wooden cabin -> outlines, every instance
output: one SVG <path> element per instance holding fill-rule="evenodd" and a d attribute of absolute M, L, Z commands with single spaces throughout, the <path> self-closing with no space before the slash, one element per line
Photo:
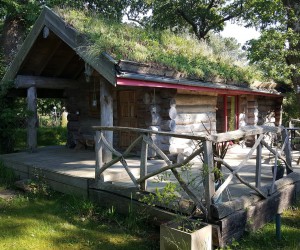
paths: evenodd
<path fill-rule="evenodd" d="M 281 115 L 282 95 L 267 84 L 260 87 L 253 88 L 217 82 L 209 82 L 192 79 L 182 78 L 176 71 L 169 68 L 122 60 L 117 61 L 104 51 L 96 58 L 91 58 L 85 50 L 87 42 L 86 37 L 69 25 L 59 16 L 50 9 L 45 8 L 36 22 L 5 75 L 2 81 L 14 80 L 17 96 L 27 96 L 29 109 L 35 113 L 28 123 L 28 147 L 34 151 L 37 146 L 36 119 L 36 98 L 44 98 L 51 97 L 64 98 L 66 108 L 68 113 L 69 145 L 75 140 L 88 144 L 93 140 L 93 133 L 92 126 L 100 125 L 105 126 L 117 126 L 147 128 L 152 130 L 199 134 L 222 132 L 233 130 L 246 125 L 281 124 Z M 190 142 L 153 136 L 152 140 L 165 152 L 175 155 L 185 150 Z M 129 145 L 136 135 L 130 133 L 108 134 L 109 141 L 117 147 L 124 148 Z"/>

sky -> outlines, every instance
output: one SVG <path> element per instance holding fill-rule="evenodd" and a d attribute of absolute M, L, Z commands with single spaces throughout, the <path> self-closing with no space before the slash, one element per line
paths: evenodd
<path fill-rule="evenodd" d="M 254 39 L 259 37 L 260 33 L 253 28 L 244 28 L 244 27 L 233 23 L 227 22 L 225 27 L 224 30 L 225 31 L 220 32 L 220 35 L 224 37 L 232 37 L 236 38 L 241 45 L 242 46 L 244 45 L 247 40 Z"/>

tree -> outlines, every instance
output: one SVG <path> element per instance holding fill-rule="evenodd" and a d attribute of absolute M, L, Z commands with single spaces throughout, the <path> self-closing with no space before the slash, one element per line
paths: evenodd
<path fill-rule="evenodd" d="M 261 37 L 257 40 L 250 41 L 248 45 L 249 54 L 249 58 L 252 63 L 260 64 L 266 71 L 268 76 L 272 77 L 280 81 L 290 82 L 297 94 L 300 84 L 300 5 L 299 0 L 249 0 L 247 8 L 249 12 L 245 12 L 243 16 L 244 20 L 248 22 L 248 26 L 253 26 L 260 29 L 262 33 Z M 300 96 L 298 93 L 298 105 L 294 105 L 299 108 L 300 104 Z"/>
<path fill-rule="evenodd" d="M 129 0 L 128 3 L 129 7 L 127 13 L 129 20 L 133 20 L 143 25 L 150 25 L 156 29 L 166 29 L 168 28 L 174 31 L 181 31 L 187 29 L 194 33 L 199 40 L 206 39 L 208 36 L 209 31 L 219 32 L 223 30 L 225 22 L 239 17 L 244 10 L 244 4 L 245 0 L 235 0 L 231 1 L 225 0 L 150 0 L 146 1 L 140 0 Z M 144 14 L 141 16 L 137 15 L 139 14 Z M 147 14 L 151 16 L 144 16 Z"/>

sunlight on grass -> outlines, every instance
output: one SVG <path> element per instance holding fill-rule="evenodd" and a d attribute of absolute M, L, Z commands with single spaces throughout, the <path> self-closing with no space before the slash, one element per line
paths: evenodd
<path fill-rule="evenodd" d="M 113 217 L 116 220 L 108 221 L 105 217 L 105 211 L 100 210 L 95 207 L 91 207 L 90 202 L 85 202 L 81 199 L 60 194 L 56 194 L 53 198 L 48 197 L 36 199 L 29 198 L 25 196 L 20 196 L 8 201 L 0 200 L 0 249 L 74 249 L 153 249 L 143 236 L 129 231 L 123 227 L 124 219 Z M 92 211 L 88 210 L 87 208 L 94 210 Z"/>

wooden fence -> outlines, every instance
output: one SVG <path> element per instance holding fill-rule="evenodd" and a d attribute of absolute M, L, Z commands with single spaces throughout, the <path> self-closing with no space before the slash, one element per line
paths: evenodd
<path fill-rule="evenodd" d="M 152 177 L 161 174 L 166 171 L 171 171 L 181 187 L 193 202 L 198 209 L 209 219 L 212 217 L 212 209 L 213 201 L 217 199 L 231 182 L 234 176 L 242 183 L 252 189 L 259 197 L 263 199 L 272 194 L 275 181 L 275 174 L 273 178 L 271 191 L 266 192 L 266 190 L 261 188 L 261 162 L 262 146 L 266 147 L 275 157 L 275 162 L 280 158 L 286 165 L 287 174 L 293 172 L 288 131 L 283 127 L 255 126 L 247 126 L 238 130 L 229 132 L 203 136 L 199 136 L 188 134 L 179 134 L 134 128 L 120 127 L 93 127 L 96 131 L 95 143 L 96 157 L 95 179 L 100 186 L 103 181 L 103 172 L 118 162 L 122 164 L 136 188 L 140 190 L 147 190 L 147 180 Z M 199 146 L 185 159 L 180 163 L 173 163 L 168 157 L 151 139 L 152 134 L 185 139 L 195 140 Z M 224 142 L 240 140 L 250 136 L 256 137 L 255 142 L 245 158 L 236 166 L 231 166 L 223 159 L 214 155 L 213 148 L 216 144 Z M 187 164 L 202 153 L 203 163 L 208 170 L 204 178 L 205 202 L 193 191 L 181 176 L 178 171 L 181 167 Z M 107 140 L 104 134 L 123 131 L 124 132 L 136 133 L 139 135 L 124 152 L 118 152 Z M 245 165 L 250 158 L 256 150 L 256 159 L 255 186 L 243 179 L 238 173 Z M 138 146 L 141 147 L 140 152 L 140 177 L 136 178 L 130 170 L 125 158 L 129 155 L 132 150 Z M 160 158 L 164 160 L 166 166 L 152 172 L 147 172 L 148 149 L 150 148 L 155 151 Z M 214 164 L 219 162 L 230 171 L 230 173 L 219 188 L 215 192 L 214 177 Z M 280 150 L 276 150 L 266 142 L 265 137 L 271 135 L 277 135 L 282 134 L 282 146 Z M 104 154 L 108 151 L 115 156 L 113 159 L 107 159 L 103 160 Z M 276 173 L 277 164 L 275 164 L 274 172 Z"/>

